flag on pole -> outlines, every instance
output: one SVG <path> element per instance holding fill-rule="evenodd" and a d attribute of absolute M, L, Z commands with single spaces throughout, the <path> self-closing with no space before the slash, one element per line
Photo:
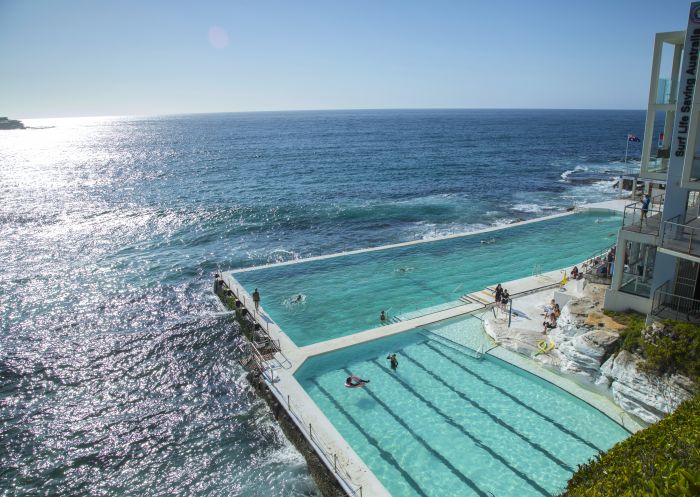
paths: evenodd
<path fill-rule="evenodd" d="M 628 142 L 640 142 L 640 139 L 636 136 L 632 134 L 628 134 Z"/>

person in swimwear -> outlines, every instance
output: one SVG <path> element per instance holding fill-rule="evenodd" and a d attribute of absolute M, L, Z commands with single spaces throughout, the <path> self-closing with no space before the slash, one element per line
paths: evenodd
<path fill-rule="evenodd" d="M 500 283 L 496 286 L 495 291 L 495 300 L 496 304 L 500 304 L 502 297 L 503 293 L 503 289 L 501 284 Z"/>
<path fill-rule="evenodd" d="M 346 378 L 345 386 L 351 388 L 361 387 L 370 382 L 370 380 L 365 380 L 361 379 L 355 376 L 351 376 Z"/>
<path fill-rule="evenodd" d="M 387 355 L 387 360 L 389 360 L 391 369 L 395 371 L 397 369 L 398 365 L 398 361 L 395 353 L 388 356 Z"/>

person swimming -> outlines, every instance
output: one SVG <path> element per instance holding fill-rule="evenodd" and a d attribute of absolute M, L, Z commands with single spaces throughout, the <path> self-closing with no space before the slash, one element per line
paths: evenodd
<path fill-rule="evenodd" d="M 392 370 L 396 370 L 398 366 L 398 361 L 395 353 L 390 355 L 386 357 L 388 358 L 386 359 L 390 361 L 390 366 Z"/>
<path fill-rule="evenodd" d="M 496 239 L 495 238 L 492 238 L 488 239 L 483 239 L 479 242 L 482 244 L 492 244 L 496 243 Z"/>
<path fill-rule="evenodd" d="M 362 387 L 366 384 L 370 382 L 370 380 L 365 380 L 355 376 L 349 376 L 348 378 L 347 376 L 345 383 L 345 387 L 352 388 Z"/>

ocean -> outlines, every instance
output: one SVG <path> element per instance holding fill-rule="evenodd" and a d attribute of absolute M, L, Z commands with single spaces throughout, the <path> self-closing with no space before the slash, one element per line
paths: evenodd
<path fill-rule="evenodd" d="M 317 492 L 302 458 L 284 438 L 263 401 L 253 395 L 238 364 L 240 332 L 233 317 L 223 309 L 211 291 L 216 271 L 468 231 L 554 213 L 578 204 L 615 198 L 614 175 L 639 166 L 640 143 L 629 143 L 629 164 L 623 164 L 627 134 L 643 134 L 644 111 L 516 110 L 369 110 L 349 111 L 213 114 L 153 117 L 24 120 L 31 129 L 0 132 L 0 495 L 183 495 L 316 496 Z"/>

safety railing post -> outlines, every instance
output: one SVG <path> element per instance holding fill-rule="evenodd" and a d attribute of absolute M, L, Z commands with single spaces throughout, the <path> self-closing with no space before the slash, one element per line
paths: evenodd
<path fill-rule="evenodd" d="M 693 234 L 694 230 L 692 228 L 690 231 L 689 241 L 688 252 L 690 254 L 692 250 L 692 244 Z"/>
<path fill-rule="evenodd" d="M 509 312 L 508 327 L 512 326 L 511 325 L 512 311 L 512 299 L 510 299 L 509 302 Z"/>

